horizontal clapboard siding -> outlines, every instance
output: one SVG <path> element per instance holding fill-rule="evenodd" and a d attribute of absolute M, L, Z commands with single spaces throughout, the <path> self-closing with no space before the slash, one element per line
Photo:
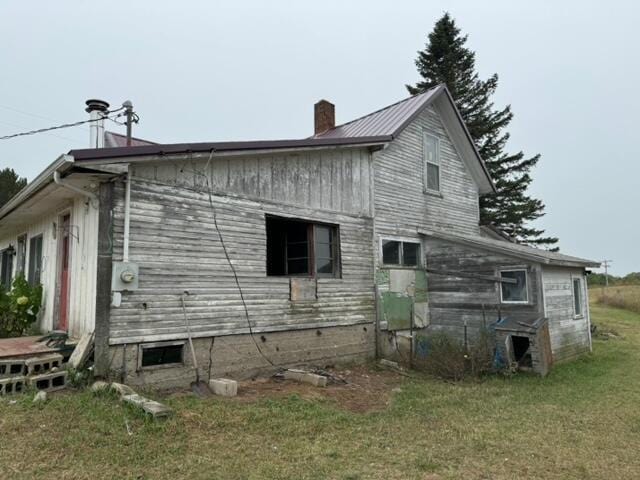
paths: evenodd
<path fill-rule="evenodd" d="M 230 257 L 237 273 L 254 331 L 277 331 L 374 322 L 372 249 L 372 219 L 364 216 L 320 210 L 305 206 L 293 207 L 272 201 L 252 200 L 240 196 L 212 195 L 217 221 Z M 123 294 L 122 306 L 111 309 L 110 342 L 114 344 L 184 338 L 186 334 L 180 296 L 183 291 L 188 290 L 187 312 L 194 336 L 199 337 L 245 333 L 249 331 L 242 301 L 215 228 L 207 191 L 134 177 L 131 194 L 130 241 L 130 260 L 140 267 L 139 290 Z M 342 278 L 318 280 L 318 300 L 305 302 L 290 302 L 289 297 L 289 278 L 266 277 L 266 243 L 265 214 L 290 216 L 339 225 L 342 272 Z M 114 212 L 114 260 L 121 260 L 122 250 L 124 206 L 123 185 L 117 184 Z"/>
<path fill-rule="evenodd" d="M 374 153 L 375 177 L 375 205 L 376 231 L 384 234 L 410 235 L 421 229 L 436 228 L 456 233 L 471 234 L 479 234 L 479 226 L 478 191 L 474 181 L 456 151 L 435 109 L 429 107 L 413 122 L 384 150 Z M 436 136 L 440 139 L 441 175 L 441 196 L 425 194 L 423 182 L 423 131 Z"/>
<path fill-rule="evenodd" d="M 545 267 L 543 271 L 543 276 L 545 304 L 545 311 L 549 321 L 552 351 L 554 356 L 554 360 L 559 361 L 571 358 L 590 349 L 590 337 L 588 315 L 588 306 L 584 289 L 586 280 L 583 273 L 580 269 L 557 269 Z M 578 318 L 574 317 L 574 305 L 572 281 L 572 277 L 581 277 L 583 288 L 583 316 Z"/>

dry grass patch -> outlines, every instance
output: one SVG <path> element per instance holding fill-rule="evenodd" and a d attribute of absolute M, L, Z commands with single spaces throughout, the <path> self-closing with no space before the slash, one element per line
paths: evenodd
<path fill-rule="evenodd" d="M 605 288 L 601 287 L 592 287 L 589 292 L 592 302 L 599 304 L 617 308 L 625 309 L 633 312 L 640 313 L 640 285 L 628 286 L 613 286 Z"/>

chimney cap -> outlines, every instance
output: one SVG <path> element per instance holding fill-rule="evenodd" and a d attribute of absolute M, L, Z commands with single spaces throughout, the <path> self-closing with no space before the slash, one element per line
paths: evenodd
<path fill-rule="evenodd" d="M 97 99 L 90 99 L 85 102 L 87 106 L 85 110 L 89 113 L 93 111 L 97 111 L 106 112 L 109 107 L 109 103 L 103 100 Z"/>

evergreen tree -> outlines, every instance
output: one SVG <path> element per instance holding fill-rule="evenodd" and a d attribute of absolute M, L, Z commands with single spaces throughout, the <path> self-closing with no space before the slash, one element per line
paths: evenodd
<path fill-rule="evenodd" d="M 540 154 L 526 159 L 523 152 L 509 154 L 504 151 L 510 135 L 504 131 L 514 116 L 509 105 L 502 109 L 495 109 L 491 98 L 498 86 L 498 75 L 494 74 L 485 80 L 481 80 L 475 70 L 475 52 L 465 47 L 467 36 L 462 36 L 452 17 L 446 12 L 436 23 L 433 30 L 428 36 L 426 48 L 419 52 L 415 62 L 422 80 L 407 88 L 412 95 L 421 93 L 442 83 L 446 84 L 495 183 L 497 193 L 482 196 L 480 200 L 481 223 L 494 225 L 523 243 L 551 247 L 557 242 L 557 238 L 543 236 L 544 231 L 531 227 L 530 222 L 544 215 L 544 202 L 527 195 L 527 190 L 532 180 L 530 172 L 540 159 Z"/>
<path fill-rule="evenodd" d="M 23 188 L 27 185 L 27 180 L 24 178 L 20 178 L 14 170 L 10 168 L 6 168 L 0 171 L 0 208 L 5 204 Z"/>

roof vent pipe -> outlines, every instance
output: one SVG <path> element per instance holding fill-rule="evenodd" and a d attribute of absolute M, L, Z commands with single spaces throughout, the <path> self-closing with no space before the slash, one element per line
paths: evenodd
<path fill-rule="evenodd" d="M 87 107 L 85 111 L 89 113 L 91 122 L 90 123 L 90 141 L 89 148 L 104 148 L 104 119 L 108 113 L 109 104 L 105 101 L 97 99 L 90 99 L 86 101 Z"/>

